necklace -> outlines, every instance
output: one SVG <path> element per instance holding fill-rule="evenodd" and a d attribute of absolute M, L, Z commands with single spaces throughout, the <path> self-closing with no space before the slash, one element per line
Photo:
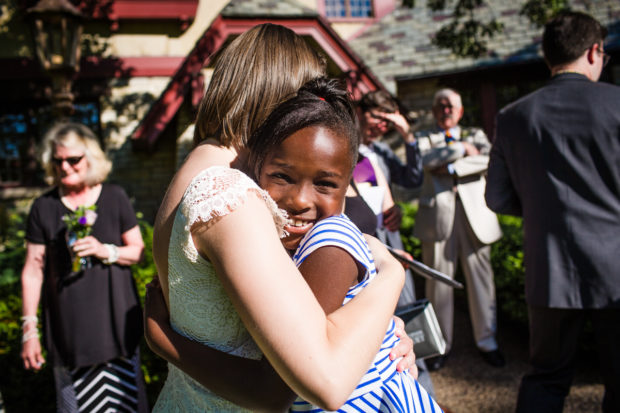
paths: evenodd
<path fill-rule="evenodd" d="M 61 201 L 66 207 L 73 211 L 75 211 L 78 207 L 83 206 L 88 207 L 94 205 L 99 197 L 102 187 L 100 183 L 92 187 L 85 187 L 82 191 L 71 193 L 66 193 L 64 189 L 59 186 L 59 193 Z"/>

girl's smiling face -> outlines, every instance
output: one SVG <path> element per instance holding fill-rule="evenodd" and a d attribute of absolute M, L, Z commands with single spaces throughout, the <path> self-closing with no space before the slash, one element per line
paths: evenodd
<path fill-rule="evenodd" d="M 348 139 L 337 135 L 329 129 L 321 126 L 311 126 L 295 132 L 272 150 L 266 157 L 259 174 L 259 185 L 268 192 L 280 208 L 286 210 L 289 216 L 289 223 L 285 228 L 289 235 L 281 240 L 287 250 L 295 250 L 304 236 L 318 220 L 342 213 L 344 205 L 344 198 L 350 179 L 352 163 Z"/>

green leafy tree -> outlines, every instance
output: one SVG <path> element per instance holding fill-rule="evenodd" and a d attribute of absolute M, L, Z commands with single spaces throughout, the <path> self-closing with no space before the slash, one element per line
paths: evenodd
<path fill-rule="evenodd" d="M 476 8 L 480 7 L 484 4 L 484 0 L 458 0 L 453 11 L 453 18 L 452 22 L 445 25 L 436 33 L 432 43 L 442 48 L 451 49 L 456 55 L 460 56 L 479 57 L 487 53 L 486 41 L 504 29 L 503 25 L 494 18 L 487 22 L 478 21 L 475 12 Z M 431 0 L 428 4 L 432 11 L 437 11 L 446 7 L 446 0 Z"/>
<path fill-rule="evenodd" d="M 530 21 L 537 25 L 538 27 L 542 27 L 549 19 L 561 11 L 569 9 L 568 0 L 527 0 L 521 9 L 520 14 L 528 17 Z"/>

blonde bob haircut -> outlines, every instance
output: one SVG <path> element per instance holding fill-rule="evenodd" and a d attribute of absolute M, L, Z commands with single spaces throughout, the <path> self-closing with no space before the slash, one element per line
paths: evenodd
<path fill-rule="evenodd" d="M 46 173 L 46 182 L 49 184 L 58 184 L 59 180 L 59 176 L 55 167 L 51 161 L 56 147 L 61 146 L 68 148 L 83 150 L 85 156 L 88 163 L 88 171 L 86 175 L 85 184 L 91 186 L 101 183 L 106 179 L 112 168 L 112 164 L 100 147 L 99 141 L 93 132 L 83 124 L 67 122 L 69 123 L 59 123 L 50 128 L 43 139 L 41 157 L 42 164 Z"/>
<path fill-rule="evenodd" d="M 224 49 L 217 60 L 208 88 L 199 106 L 194 135 L 194 144 L 198 145 L 203 140 L 212 137 L 216 138 L 223 146 L 241 149 L 245 147 L 250 136 L 263 122 L 275 107 L 294 94 L 307 81 L 325 75 L 326 71 L 325 59 L 305 42 L 303 38 L 284 26 L 267 23 L 255 26 L 239 36 Z"/>

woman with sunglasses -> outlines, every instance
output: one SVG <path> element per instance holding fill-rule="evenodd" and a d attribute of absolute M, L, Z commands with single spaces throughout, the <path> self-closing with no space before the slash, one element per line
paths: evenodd
<path fill-rule="evenodd" d="M 81 124 L 61 123 L 51 128 L 44 138 L 41 157 L 48 181 L 55 187 L 35 200 L 29 215 L 26 234 L 26 258 L 22 273 L 22 357 L 25 369 L 40 370 L 46 361 L 43 356 L 38 329 L 37 309 L 42 302 L 43 339 L 56 382 L 57 408 L 59 412 L 92 411 L 98 405 L 107 403 L 108 409 L 147 412 L 148 408 L 140 368 L 138 347 L 142 334 L 142 316 L 135 285 L 129 266 L 140 260 L 144 246 L 134 211 L 125 192 L 119 186 L 103 183 L 111 169 L 111 163 L 106 157 L 92 131 Z M 91 209 L 80 224 L 89 227 L 90 234 L 75 240 L 70 235 L 77 224 L 65 222 L 83 207 Z"/>

